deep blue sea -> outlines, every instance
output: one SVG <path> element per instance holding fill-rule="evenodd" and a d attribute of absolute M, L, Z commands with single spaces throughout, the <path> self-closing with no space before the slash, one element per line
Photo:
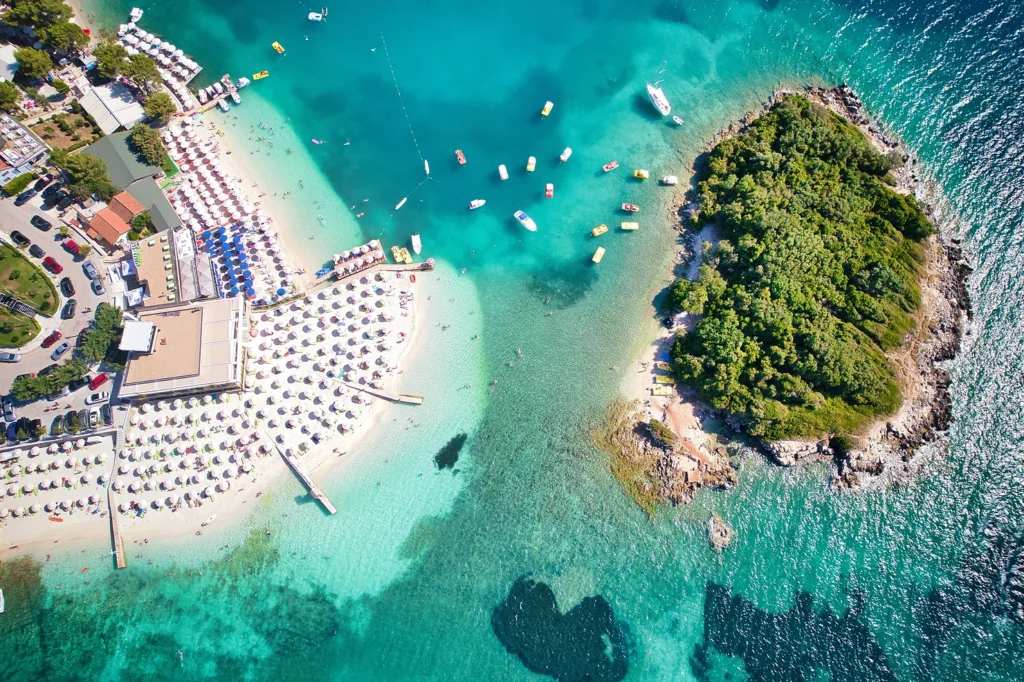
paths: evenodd
<path fill-rule="evenodd" d="M 77 575 L 82 557 L 59 557 L 42 567 L 0 565 L 9 612 L 0 618 L 0 680 L 26 680 L 819 680 L 1024 680 L 1024 450 L 1021 446 L 1024 250 L 1024 5 L 1003 0 L 966 2 L 801 0 L 472 2 L 461 0 L 337 4 L 324 24 L 308 23 L 303 2 L 181 0 L 143 3 L 143 27 L 173 41 L 206 67 L 204 78 L 272 71 L 242 93 L 246 102 L 218 121 L 255 172 L 287 197 L 295 251 L 312 265 L 370 235 L 403 244 L 416 231 L 440 266 L 423 291 L 430 323 L 402 386 L 427 398 L 423 408 L 394 408 L 346 466 L 324 477 L 340 514 L 325 518 L 292 480 L 283 482 L 238 527 L 219 529 L 183 546 L 154 546 L 122 572 L 93 568 L 89 586 Z M 779 469 L 754 456 L 742 463 L 739 486 L 728 492 L 703 491 L 693 504 L 647 517 L 626 497 L 588 441 L 588 429 L 619 390 L 623 375 L 657 332 L 652 299 L 668 282 L 675 245 L 664 188 L 626 180 L 632 167 L 684 177 L 705 141 L 783 86 L 844 83 L 857 89 L 871 114 L 908 143 L 947 234 L 963 237 L 976 269 L 969 286 L 976 315 L 952 372 L 955 423 L 916 481 L 881 493 L 830 493 L 825 467 Z M 639 232 L 606 234 L 604 262 L 594 268 L 589 230 L 599 222 L 617 226 L 616 206 L 625 200 L 641 204 Z M 664 92 L 687 123 L 680 129 L 652 114 L 642 88 L 664 63 Z M 708 547 L 703 525 L 716 512 L 737 529 L 737 539 L 721 557 Z M 103 0 L 90 8 L 111 28 L 126 20 L 131 2 Z M 467 436 L 454 468 L 438 470 L 433 457 L 459 434 Z M 510 217 L 517 208 L 531 213 L 540 229 L 526 234 Z M 605 176 L 599 166 L 614 158 L 624 167 Z M 470 215 L 465 204 L 476 197 L 489 203 Z M 550 118 L 538 116 L 546 99 L 556 103 Z M 575 149 L 569 164 L 556 159 L 566 145 Z M 431 161 L 432 178 L 424 184 L 422 157 Z M 275 39 L 288 49 L 283 57 L 269 49 Z M 96 567 L 108 548 L 87 557 Z"/>

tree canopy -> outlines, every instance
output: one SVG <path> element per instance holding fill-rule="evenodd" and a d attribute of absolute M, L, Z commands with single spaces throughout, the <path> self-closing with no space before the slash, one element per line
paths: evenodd
<path fill-rule="evenodd" d="M 123 329 L 122 313 L 118 308 L 106 303 L 101 303 L 97 306 L 94 319 L 90 327 L 83 334 L 81 349 L 83 355 L 88 361 L 97 362 L 116 356 Z"/>
<path fill-rule="evenodd" d="M 142 89 L 147 92 L 152 92 L 158 87 L 161 81 L 161 76 L 154 60 L 147 55 L 139 53 L 130 55 L 128 62 L 122 67 L 122 73 L 129 78 Z"/>
<path fill-rule="evenodd" d="M 29 47 L 16 49 L 14 55 L 19 65 L 19 73 L 29 79 L 36 79 L 44 77 L 53 66 L 51 58 L 46 52 Z"/>
<path fill-rule="evenodd" d="M 104 78 L 115 78 L 122 73 L 127 63 L 128 53 L 125 47 L 118 42 L 100 42 L 93 50 L 93 55 L 96 60 L 96 69 L 98 74 Z"/>
<path fill-rule="evenodd" d="M 801 96 L 789 96 L 741 133 L 716 145 L 697 181 L 701 223 L 713 225 L 721 240 L 705 253 L 697 281 L 679 280 L 670 290 L 669 305 L 702 316 L 691 332 L 677 336 L 671 354 L 679 378 L 696 386 L 709 404 L 736 415 L 752 434 L 772 439 L 853 432 L 875 417 L 896 411 L 900 401 L 899 387 L 884 352 L 899 346 L 915 325 L 911 316 L 920 306 L 919 274 L 924 256 L 920 242 L 934 231 L 914 197 L 896 193 L 882 181 L 891 165 L 854 126 Z"/>
<path fill-rule="evenodd" d="M 56 367 L 47 374 L 29 375 L 23 375 L 16 378 L 12 385 L 11 392 L 15 399 L 21 401 L 29 401 L 55 394 L 64 387 L 88 374 L 89 367 L 82 359 L 74 358 Z"/>
<path fill-rule="evenodd" d="M 147 98 L 143 106 L 145 113 L 152 118 L 162 123 L 167 121 L 177 110 L 175 103 L 169 94 L 165 92 L 158 92 Z"/>
<path fill-rule="evenodd" d="M 43 43 L 54 50 L 62 50 L 67 53 L 77 52 L 88 45 L 90 39 L 79 25 L 69 22 L 62 22 L 45 29 L 43 33 Z"/>
<path fill-rule="evenodd" d="M 139 123 L 132 127 L 128 137 L 129 147 L 151 165 L 161 165 L 167 156 L 167 151 L 158 132 L 144 123 Z"/>
<path fill-rule="evenodd" d="M 53 149 L 50 158 L 53 165 L 65 171 L 69 180 L 69 189 L 80 201 L 94 193 L 107 201 L 117 192 L 109 177 L 105 162 L 98 157 L 84 152 L 69 154 L 59 149 Z"/>
<path fill-rule="evenodd" d="M 20 94 L 16 86 L 7 81 L 0 81 L 0 109 L 9 112 L 16 110 L 20 98 Z"/>
<path fill-rule="evenodd" d="M 74 13 L 72 7 L 61 0 L 14 0 L 8 4 L 12 8 L 3 15 L 3 21 L 9 24 L 30 26 L 38 30 L 43 30 L 55 25 L 66 22 L 73 17 Z"/>

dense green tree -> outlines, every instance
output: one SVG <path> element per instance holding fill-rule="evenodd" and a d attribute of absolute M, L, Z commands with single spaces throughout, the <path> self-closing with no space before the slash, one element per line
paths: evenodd
<path fill-rule="evenodd" d="M 61 95 L 67 95 L 70 91 L 70 86 L 64 81 L 60 79 L 55 79 L 53 83 L 54 89 Z"/>
<path fill-rule="evenodd" d="M 43 30 L 43 43 L 54 50 L 62 50 L 67 53 L 79 52 L 89 44 L 89 36 L 85 34 L 82 28 L 76 24 L 69 22 L 62 22 Z"/>
<path fill-rule="evenodd" d="M 139 123 L 131 128 L 129 135 L 129 147 L 149 164 L 158 166 L 162 164 L 167 155 L 167 151 L 158 132 L 144 123 Z"/>
<path fill-rule="evenodd" d="M 26 78 L 33 80 L 44 77 L 53 66 L 51 58 L 46 52 L 29 47 L 24 47 L 15 50 L 14 56 L 19 65 L 19 73 Z"/>
<path fill-rule="evenodd" d="M 97 307 L 94 319 L 89 329 L 84 332 L 81 347 L 82 354 L 88 361 L 97 362 L 103 360 L 117 350 L 117 346 L 120 342 L 123 325 L 122 313 L 119 309 L 106 303 L 100 303 Z"/>
<path fill-rule="evenodd" d="M 96 71 L 102 78 L 115 78 L 124 72 L 127 63 L 128 53 L 124 46 L 119 43 L 106 41 L 97 45 L 93 50 L 93 55 L 96 60 Z"/>
<path fill-rule="evenodd" d="M 3 15 L 3 21 L 8 24 L 30 26 L 38 30 L 44 30 L 55 25 L 67 22 L 73 17 L 74 13 L 72 7 L 61 0 L 13 0 L 8 4 L 12 8 Z"/>
<path fill-rule="evenodd" d="M 7 81 L 0 81 L 0 109 L 7 112 L 11 112 L 17 110 L 20 98 L 20 94 L 16 86 Z"/>
<path fill-rule="evenodd" d="M 720 142 L 712 151 L 697 183 L 701 224 L 711 224 L 721 241 L 705 250 L 697 281 L 676 281 L 665 298 L 667 307 L 703 316 L 689 333 L 678 335 L 671 352 L 679 378 L 696 386 L 711 405 L 736 415 L 751 433 L 771 439 L 851 432 L 873 418 L 894 411 L 899 403 L 899 388 L 884 352 L 897 347 L 915 324 L 911 316 L 920 305 L 919 276 L 923 250 L 918 242 L 935 231 L 913 196 L 897 194 L 884 182 L 892 161 L 875 150 L 855 126 L 801 97 L 789 96 L 739 134 Z"/>
<path fill-rule="evenodd" d="M 130 78 L 133 82 L 146 92 L 153 92 L 159 85 L 161 81 L 161 77 L 155 62 L 150 56 L 139 53 L 131 55 L 123 68 L 123 74 Z"/>
<path fill-rule="evenodd" d="M 145 102 L 143 106 L 145 113 L 152 118 L 162 123 L 166 122 L 177 110 L 175 103 L 169 94 L 165 92 L 158 92 L 149 97 Z"/>
<path fill-rule="evenodd" d="M 81 200 L 95 193 L 105 200 L 109 199 L 116 191 L 109 177 L 105 162 L 98 157 L 84 152 L 68 154 L 62 150 L 53 149 L 51 153 L 50 160 L 53 165 L 65 171 L 69 181 L 69 191 Z"/>
<path fill-rule="evenodd" d="M 83 377 L 89 372 L 89 366 L 82 360 L 78 358 L 73 358 L 46 374 L 32 375 L 22 375 L 15 379 L 12 385 L 11 392 L 15 399 L 21 401 L 30 401 L 54 394 L 58 392 L 70 383 Z"/>

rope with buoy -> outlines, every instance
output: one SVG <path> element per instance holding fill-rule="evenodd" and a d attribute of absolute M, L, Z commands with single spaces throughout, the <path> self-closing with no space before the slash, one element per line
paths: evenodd
<path fill-rule="evenodd" d="M 408 127 L 418 155 L 421 161 L 425 163 L 425 159 L 420 148 L 406 107 L 398 84 L 397 79 L 383 33 L 381 33 L 381 37 L 386 57 L 392 77 Z"/>

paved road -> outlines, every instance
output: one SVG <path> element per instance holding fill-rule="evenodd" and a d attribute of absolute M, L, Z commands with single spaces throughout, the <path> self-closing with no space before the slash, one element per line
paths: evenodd
<path fill-rule="evenodd" d="M 21 349 L 22 359 L 20 363 L 0 365 L 0 393 L 7 394 L 14 377 L 24 373 L 35 373 L 52 363 L 50 356 L 53 349 L 42 349 L 40 344 L 43 338 L 55 329 L 59 329 L 74 347 L 75 337 L 87 327 L 93 316 L 93 312 L 83 313 L 83 308 L 93 311 L 100 302 L 109 302 L 109 289 L 110 279 L 102 262 L 94 255 L 89 258 L 100 273 L 108 291 L 100 297 L 94 295 L 82 267 L 85 258 L 75 257 L 61 246 L 63 239 L 58 233 L 60 223 L 55 211 L 43 211 L 40 207 L 41 200 L 38 196 L 24 206 L 14 206 L 13 199 L 0 199 L 0 229 L 6 241 L 10 241 L 8 235 L 13 230 L 17 230 L 44 249 L 47 255 L 52 256 L 64 269 L 60 276 L 54 276 L 47 272 L 53 281 L 61 298 L 60 308 L 50 319 L 40 315 L 36 318 L 42 328 L 41 335 Z M 60 314 L 66 299 L 60 291 L 59 280 L 65 276 L 69 277 L 74 285 L 77 305 L 75 318 L 69 320 L 60 319 Z M 33 215 L 40 215 L 47 218 L 54 226 L 49 232 L 43 232 L 29 223 Z M 41 260 L 29 256 L 26 249 L 25 254 L 31 260 L 41 266 Z M 71 357 L 70 350 L 61 360 Z"/>

